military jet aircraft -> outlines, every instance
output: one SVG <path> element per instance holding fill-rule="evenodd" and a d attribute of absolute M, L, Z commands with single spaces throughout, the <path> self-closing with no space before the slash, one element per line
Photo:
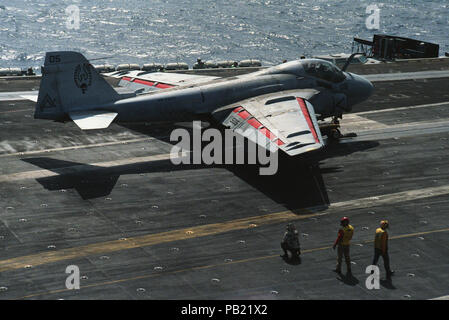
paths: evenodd
<path fill-rule="evenodd" d="M 353 106 L 367 99 L 374 89 L 370 81 L 358 75 L 343 71 L 328 61 L 317 59 L 304 59 L 288 62 L 244 75 L 225 78 L 157 72 L 134 71 L 126 76 L 121 76 L 121 84 L 124 88 L 115 89 L 102 77 L 81 53 L 66 51 L 64 52 L 50 52 L 46 54 L 35 112 L 35 119 L 49 119 L 57 121 L 73 121 L 83 130 L 107 128 L 112 122 L 128 122 L 189 121 L 211 117 L 226 127 L 268 149 L 274 146 L 292 156 L 319 149 L 325 145 L 322 135 L 330 137 L 338 133 L 338 120 L 344 112 L 350 112 Z M 320 125 L 319 121 L 332 118 L 330 125 Z M 117 72 L 110 75 L 119 77 L 124 73 Z"/>

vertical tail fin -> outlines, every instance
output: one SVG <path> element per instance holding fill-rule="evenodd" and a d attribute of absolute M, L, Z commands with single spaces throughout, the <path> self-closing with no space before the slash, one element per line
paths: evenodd
<path fill-rule="evenodd" d="M 63 51 L 61 52 L 50 52 L 46 53 L 45 62 L 42 71 L 42 77 L 34 117 L 41 119 L 63 120 L 67 118 L 69 113 L 82 111 L 84 109 L 92 109 L 96 106 L 100 106 L 119 99 L 119 95 L 95 69 L 83 55 L 77 52 Z"/>

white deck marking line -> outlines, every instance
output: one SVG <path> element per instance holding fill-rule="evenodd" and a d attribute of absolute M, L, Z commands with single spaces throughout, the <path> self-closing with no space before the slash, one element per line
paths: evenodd
<path fill-rule="evenodd" d="M 106 167 L 116 166 L 128 164 L 133 164 L 141 162 L 147 162 L 170 159 L 172 154 L 165 154 L 142 157 L 137 157 L 111 161 L 86 164 L 56 169 L 59 173 L 49 170 L 44 169 L 0 175 L 0 182 L 8 182 L 21 180 L 32 179 L 55 176 L 55 175 L 72 173 L 90 170 L 89 166 Z M 449 120 L 444 121 L 432 122 L 424 123 L 422 122 L 388 126 L 385 128 L 381 128 L 377 130 L 367 130 L 360 132 L 359 138 L 364 138 L 363 134 L 367 135 L 379 133 L 380 134 L 399 134 L 403 131 L 407 131 L 416 130 L 417 127 L 422 128 L 428 127 L 434 129 L 439 127 L 448 128 L 449 131 Z M 43 151 L 37 152 L 19 153 L 19 155 L 38 153 L 42 153 Z M 125 143 L 123 142 L 104 143 L 103 145 Z M 75 149 L 83 147 L 82 145 L 77 147 L 68 147 Z M 58 148 L 61 150 L 65 150 L 68 148 Z M 142 140 L 150 139 L 148 137 Z"/>
<path fill-rule="evenodd" d="M 29 171 L 0 175 L 0 182 L 8 182 L 31 179 L 35 179 L 73 173 L 85 171 L 93 170 L 100 168 L 105 168 L 130 164 L 134 164 L 154 161 L 167 160 L 173 158 L 179 157 L 179 155 L 174 153 L 169 153 L 167 154 L 162 154 L 143 157 L 136 157 L 130 158 L 111 161 L 102 162 L 87 164 L 83 164 L 60 168 L 55 168 L 54 171 L 48 170 L 46 169 Z M 187 155 L 187 152 L 182 153 L 183 156 Z"/>
<path fill-rule="evenodd" d="M 415 122 L 405 123 L 393 125 L 389 125 L 384 128 L 374 127 L 363 130 L 358 130 L 358 136 L 361 137 L 365 135 L 380 134 L 403 134 L 406 132 L 414 131 L 415 135 L 423 134 L 427 134 L 429 130 L 425 131 L 427 129 L 431 129 L 431 131 L 440 132 L 444 132 L 449 131 L 449 119 L 445 119 L 447 120 L 424 122 Z M 421 132 L 415 131 L 419 129 L 424 131 Z"/>
<path fill-rule="evenodd" d="M 346 131 L 350 130 L 351 131 L 360 132 L 365 130 L 380 129 L 385 129 L 389 128 L 389 125 L 373 120 L 366 118 L 360 116 L 356 114 L 348 114 L 341 122 L 342 126 L 341 130 Z"/>
<path fill-rule="evenodd" d="M 392 108 L 377 110 L 368 111 L 351 113 L 347 115 L 359 115 L 378 113 L 407 110 L 412 109 L 431 107 L 441 106 L 445 105 L 449 105 L 449 101 L 437 103 L 410 106 L 396 108 Z"/>
<path fill-rule="evenodd" d="M 449 70 L 439 70 L 435 71 L 427 71 L 407 72 L 395 73 L 375 74 L 361 75 L 372 82 L 395 81 L 408 80 L 424 79 L 445 78 L 449 77 Z"/>
<path fill-rule="evenodd" d="M 367 208 L 380 205 L 384 205 L 392 202 L 395 203 L 410 201 L 449 194 L 449 185 L 443 185 L 443 186 L 423 188 L 419 189 L 405 191 L 389 194 L 381 195 L 359 199 L 339 202 L 330 205 L 330 209 L 336 209 L 345 208 L 345 210 Z"/>
<path fill-rule="evenodd" d="M 427 104 L 412 106 L 379 110 L 365 111 L 364 112 L 352 113 L 345 115 L 343 122 L 344 127 L 351 126 L 351 130 L 363 131 L 358 129 L 358 125 L 368 126 L 373 125 L 369 130 L 376 128 L 389 128 L 403 126 L 409 126 L 426 124 L 423 122 L 414 122 L 406 124 L 394 125 L 386 125 L 376 121 L 367 119 L 359 116 L 366 114 L 370 114 L 395 111 L 440 106 L 445 105 L 449 105 L 449 101 L 441 102 L 442 103 Z M 44 153 L 79 149 L 100 147 L 120 144 L 125 143 L 131 143 L 140 142 L 148 140 L 161 140 L 153 137 L 151 138 L 142 138 L 127 140 L 102 143 L 57 148 L 38 150 L 19 152 L 0 155 L 0 158 L 12 156 L 23 156 Z M 11 111 L 0 112 L 1 113 L 17 112 L 13 110 Z M 438 124 L 439 122 L 444 123 L 444 121 L 434 122 L 434 124 Z M 357 125 L 353 129 L 353 125 Z M 17 110 L 18 112 L 23 110 Z"/>
<path fill-rule="evenodd" d="M 20 97 L 25 98 L 23 99 L 34 101 L 32 102 L 37 102 L 38 98 L 38 95 L 37 94 L 33 95 L 26 94 L 28 95 L 20 95 Z"/>
<path fill-rule="evenodd" d="M 29 98 L 36 96 L 37 98 L 38 92 L 39 91 L 18 91 L 16 92 L 0 92 L 0 101 L 5 101 L 24 100 L 32 100 Z"/>
<path fill-rule="evenodd" d="M 12 153 L 0 155 L 0 158 L 4 157 L 15 156 L 24 156 L 45 153 L 61 151 L 74 150 L 88 148 L 100 147 L 113 145 L 133 143 L 145 141 L 150 141 L 155 140 L 162 141 L 158 138 L 154 137 L 148 137 L 144 138 L 141 138 L 126 140 L 101 143 L 83 145 L 64 147 L 47 149 L 39 150 L 28 151 Z M 162 136 L 159 138 L 165 138 L 168 136 Z"/>
<path fill-rule="evenodd" d="M 449 300 L 449 295 L 445 295 L 445 296 L 438 297 L 430 299 L 428 300 Z"/>

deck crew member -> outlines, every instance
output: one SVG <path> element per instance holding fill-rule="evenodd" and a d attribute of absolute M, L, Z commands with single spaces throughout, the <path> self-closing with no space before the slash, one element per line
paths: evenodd
<path fill-rule="evenodd" d="M 341 226 L 338 232 L 338 236 L 334 243 L 333 247 L 334 251 L 336 247 L 338 247 L 337 262 L 335 272 L 341 273 L 341 267 L 343 255 L 344 255 L 347 268 L 347 274 L 350 275 L 352 274 L 351 268 L 350 251 L 350 241 L 352 238 L 354 232 L 354 228 L 349 223 L 349 217 L 343 217 L 340 222 Z"/>
<path fill-rule="evenodd" d="M 390 268 L 388 249 L 388 233 L 386 229 L 389 227 L 389 222 L 386 220 L 382 220 L 380 223 L 380 228 L 377 229 L 375 234 L 374 247 L 375 252 L 374 253 L 373 265 L 377 265 L 380 256 L 382 256 L 384 263 L 385 270 L 387 274 L 387 279 L 390 279 L 394 272 Z"/>
<path fill-rule="evenodd" d="M 286 228 L 286 233 L 285 231 L 284 237 L 281 243 L 281 247 L 284 251 L 284 255 L 281 255 L 281 257 L 286 258 L 288 258 L 288 251 L 292 252 L 291 253 L 291 258 L 299 258 L 300 252 L 300 247 L 298 231 L 293 223 L 289 223 Z"/>

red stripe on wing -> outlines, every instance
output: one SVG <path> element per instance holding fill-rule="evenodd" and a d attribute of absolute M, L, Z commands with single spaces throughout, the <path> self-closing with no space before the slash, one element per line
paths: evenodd
<path fill-rule="evenodd" d="M 277 145 L 280 146 L 286 144 L 284 142 L 279 139 L 277 139 L 276 142 Z"/>
<path fill-rule="evenodd" d="M 303 114 L 313 135 L 316 142 L 319 143 L 320 143 L 319 139 L 314 126 L 307 107 L 304 100 L 303 99 L 298 97 L 297 100 L 299 104 Z"/>
<path fill-rule="evenodd" d="M 171 88 L 174 86 L 170 85 L 161 83 L 159 83 L 155 86 L 158 88 L 163 89 L 167 88 Z"/>
<path fill-rule="evenodd" d="M 245 110 L 241 111 L 243 112 L 238 113 L 239 116 L 245 120 L 250 117 L 250 114 Z"/>
<path fill-rule="evenodd" d="M 256 119 L 255 118 L 251 118 L 246 122 L 255 128 L 257 129 L 260 128 L 259 132 L 260 132 L 265 135 L 268 139 L 280 146 L 285 144 L 284 142 L 277 138 L 277 136 L 270 131 L 270 130 L 265 127 L 263 127 L 261 123 Z M 242 106 L 237 106 L 233 111 L 233 113 L 237 113 L 243 120 L 245 120 L 251 117 L 251 113 L 250 115 Z"/>
<path fill-rule="evenodd" d="M 144 80 L 136 79 L 135 78 L 134 82 L 137 83 L 145 85 L 152 86 L 154 85 L 154 82 Z"/>
<path fill-rule="evenodd" d="M 246 122 L 248 123 L 252 126 L 257 129 L 261 126 L 263 125 L 256 119 L 255 118 L 251 118 L 251 119 Z"/>
<path fill-rule="evenodd" d="M 259 131 L 263 134 L 269 139 L 273 141 L 273 140 L 277 138 L 272 132 L 265 127 L 264 127 L 259 130 Z"/>

